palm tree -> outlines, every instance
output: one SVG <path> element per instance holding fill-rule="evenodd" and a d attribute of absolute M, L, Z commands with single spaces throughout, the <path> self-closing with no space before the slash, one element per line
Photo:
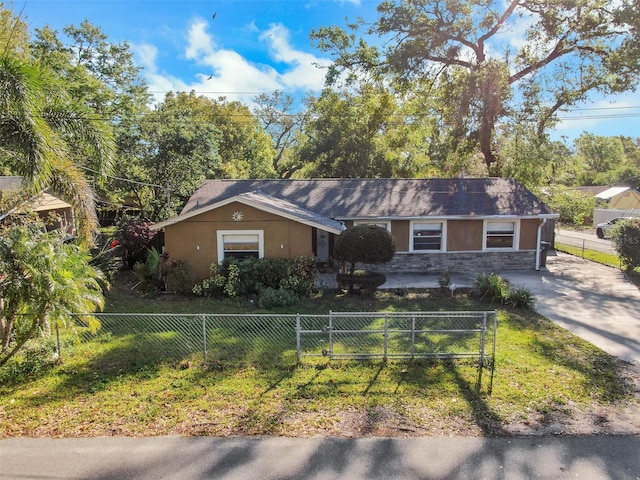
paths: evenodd
<path fill-rule="evenodd" d="M 40 223 L 28 223 L 7 228 L 0 237 L 0 286 L 0 297 L 3 301 L 0 312 L 0 366 L 4 365 L 26 342 L 40 331 L 48 333 L 51 323 L 66 326 L 73 322 L 73 313 L 89 313 L 105 305 L 101 284 L 103 278 L 101 272 L 89 264 L 89 257 L 74 245 L 64 244 L 59 233 L 43 233 Z"/>
<path fill-rule="evenodd" d="M 110 172 L 115 146 L 109 125 L 83 105 L 71 98 L 61 83 L 51 71 L 5 52 L 0 59 L 0 159 L 8 163 L 13 171 L 26 179 L 28 188 L 38 193 L 49 187 L 67 196 L 77 213 L 80 239 L 90 242 L 97 226 L 93 190 L 82 170 L 75 165 L 73 159 L 79 153 L 71 150 L 71 145 L 81 145 L 87 155 L 94 155 L 100 158 L 103 172 Z"/>

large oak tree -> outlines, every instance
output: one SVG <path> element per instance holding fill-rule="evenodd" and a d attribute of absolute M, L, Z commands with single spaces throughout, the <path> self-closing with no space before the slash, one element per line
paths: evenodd
<path fill-rule="evenodd" d="M 352 33 L 335 26 L 322 28 L 311 33 L 319 47 L 334 54 L 337 58 L 327 75 L 328 82 L 351 81 L 354 75 L 378 75 L 395 81 L 395 85 L 413 88 L 417 85 L 438 102 L 428 102 L 429 113 L 439 117 L 443 135 L 452 150 L 466 152 L 469 145 L 480 151 L 490 172 L 499 172 L 495 128 L 503 122 L 530 123 L 540 136 L 556 119 L 557 113 L 588 98 L 594 91 L 608 94 L 636 89 L 640 78 L 640 2 L 635 0 L 454 0 L 385 0 L 378 7 L 378 18 L 371 24 L 361 19 L 351 26 Z"/>

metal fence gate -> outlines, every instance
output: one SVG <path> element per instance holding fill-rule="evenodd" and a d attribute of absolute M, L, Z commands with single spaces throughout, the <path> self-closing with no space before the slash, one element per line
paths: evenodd
<path fill-rule="evenodd" d="M 304 357 L 315 357 L 322 356 L 331 359 L 372 359 L 379 358 L 385 360 L 393 358 L 411 359 L 416 358 L 475 358 L 482 365 L 494 359 L 496 346 L 497 311 L 466 311 L 459 312 L 332 312 L 327 316 L 305 317 L 297 316 L 296 331 L 297 355 L 299 362 Z"/>

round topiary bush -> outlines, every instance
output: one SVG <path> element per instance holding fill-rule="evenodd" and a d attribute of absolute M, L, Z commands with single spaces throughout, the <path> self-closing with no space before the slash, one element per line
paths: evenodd
<path fill-rule="evenodd" d="M 334 247 L 334 257 L 337 261 L 350 264 L 349 273 L 353 274 L 357 263 L 376 264 L 389 263 L 395 254 L 396 248 L 393 236 L 385 228 L 375 225 L 363 224 L 351 227 L 341 233 L 336 239 Z"/>

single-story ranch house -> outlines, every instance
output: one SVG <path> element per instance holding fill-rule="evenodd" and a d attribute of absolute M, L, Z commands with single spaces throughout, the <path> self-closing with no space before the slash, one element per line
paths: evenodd
<path fill-rule="evenodd" d="M 558 217 L 530 191 L 512 178 L 463 178 L 459 179 L 319 179 L 297 180 L 207 180 L 196 191 L 178 216 L 154 225 L 152 230 L 164 230 L 165 250 L 172 259 L 186 261 L 196 279 L 207 278 L 211 264 L 222 261 L 225 257 L 294 258 L 302 255 L 313 256 L 321 263 L 331 263 L 334 237 L 350 226 L 362 223 L 379 225 L 389 230 L 395 239 L 397 252 L 391 263 L 376 267 L 380 271 L 493 271 L 509 269 L 540 269 L 540 247 L 544 232 L 553 232 L 548 221 Z"/>

